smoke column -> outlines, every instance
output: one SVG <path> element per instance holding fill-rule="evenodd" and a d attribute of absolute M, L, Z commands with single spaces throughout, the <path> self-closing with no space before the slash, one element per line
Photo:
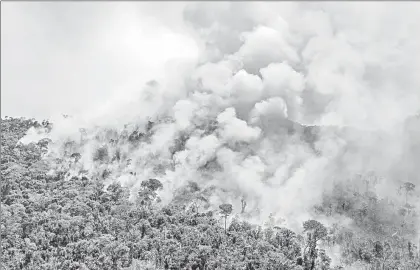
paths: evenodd
<path fill-rule="evenodd" d="M 310 208 L 321 201 L 323 193 L 328 192 L 334 182 L 347 180 L 356 174 L 374 171 L 384 179 L 377 186 L 378 196 L 393 196 L 401 180 L 420 184 L 415 171 L 420 152 L 415 150 L 420 137 L 409 134 L 407 121 L 419 123 L 415 117 L 420 107 L 419 75 L 420 4 L 415 2 L 395 3 L 386 2 L 364 3 L 233 2 L 201 3 L 188 3 L 183 12 L 183 17 L 202 52 L 197 62 L 172 62 L 162 80 L 152 81 L 142 87 L 141 91 L 126 98 L 127 102 L 110 103 L 106 110 L 89 117 L 85 115 L 53 120 L 55 127 L 49 135 L 33 129 L 22 141 L 27 142 L 49 136 L 54 142 L 46 157 L 54 158 L 63 154 L 65 142 L 74 141 L 71 151 L 81 153 L 81 161 L 68 165 L 73 176 L 87 173 L 91 177 L 100 177 L 105 170 L 110 173 L 107 181 L 119 181 L 135 191 L 143 180 L 153 178 L 161 179 L 165 188 L 161 195 L 165 203 L 173 199 L 173 191 L 193 181 L 203 188 L 216 187 L 211 193 L 210 204 L 216 207 L 220 203 L 232 203 L 239 212 L 241 198 L 246 198 L 251 218 L 264 221 L 272 212 L 289 226 L 298 228 L 302 221 L 310 217 Z M 123 134 L 129 135 L 135 131 L 144 135 L 144 139 L 134 145 L 122 139 L 112 145 L 109 141 Z M 98 161 L 94 159 L 96 150 L 105 146 L 108 158 Z M 86 134 L 81 136 L 78 128 L 86 128 Z M 111 160 L 118 151 L 121 160 Z"/>

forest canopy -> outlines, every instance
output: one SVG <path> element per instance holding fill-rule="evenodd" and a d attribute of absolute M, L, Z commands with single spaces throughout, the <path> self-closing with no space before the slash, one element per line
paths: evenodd
<path fill-rule="evenodd" d="M 53 125 L 47 121 L 39 122 L 33 119 L 7 117 L 1 121 L 1 233 L 2 263 L 6 269 L 220 269 L 400 269 L 420 269 L 420 256 L 417 239 L 418 206 L 410 204 L 410 198 L 418 188 L 412 182 L 405 182 L 398 191 L 404 202 L 400 204 L 386 198 L 380 198 L 368 187 L 375 184 L 372 178 L 365 178 L 367 189 L 356 192 L 352 186 L 338 183 L 333 187 L 333 192 L 325 194 L 321 204 L 315 205 L 311 211 L 321 218 L 304 221 L 299 232 L 269 221 L 262 225 L 247 221 L 246 197 L 243 201 L 241 209 L 235 209 L 228 202 L 212 208 L 200 206 L 208 204 L 208 190 L 203 190 L 195 181 L 174 191 L 174 199 L 164 205 L 158 195 L 163 186 L 160 180 L 152 178 L 141 182 L 136 195 L 118 182 L 108 181 L 110 174 L 104 171 L 100 177 L 72 176 L 68 177 L 71 167 L 61 166 L 59 171 L 56 166 L 68 162 L 76 163 L 83 157 L 79 152 L 65 151 L 60 159 L 54 160 L 54 164 L 44 158 L 52 141 L 44 138 L 35 143 L 23 144 L 19 141 L 31 127 L 51 129 Z M 98 163 L 124 158 L 115 152 L 113 157 L 105 145 L 97 148 L 93 155 Z M 139 132 L 126 136 L 126 140 L 136 143 L 146 139 L 153 123 L 149 123 L 146 133 Z M 345 218 L 351 221 L 347 227 L 341 224 L 322 224 L 323 217 Z M 66 147 L 72 149 L 72 141 Z"/>

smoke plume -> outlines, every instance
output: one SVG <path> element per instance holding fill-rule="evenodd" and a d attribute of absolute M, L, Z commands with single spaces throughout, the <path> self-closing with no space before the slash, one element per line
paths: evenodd
<path fill-rule="evenodd" d="M 84 174 L 100 178 L 107 171 L 106 181 L 119 181 L 135 191 L 143 180 L 154 178 L 161 180 L 165 187 L 160 196 L 168 203 L 174 196 L 173 191 L 194 181 L 203 189 L 214 187 L 209 200 L 216 208 L 218 203 L 232 203 L 239 213 L 242 198 L 246 198 L 251 219 L 266 220 L 271 213 L 291 226 L 298 226 L 311 215 L 310 208 L 321 201 L 323 193 L 329 191 L 334 182 L 347 180 L 357 174 L 363 174 L 373 171 L 384 179 L 377 186 L 378 196 L 393 196 L 401 181 L 420 182 L 415 172 L 420 153 L 414 146 L 419 144 L 419 137 L 412 135 L 419 121 L 415 116 L 420 108 L 419 73 L 420 62 L 418 57 L 420 20 L 420 4 L 412 2 L 396 3 L 384 2 L 367 3 L 233 2 L 189 3 L 183 11 L 183 17 L 202 52 L 197 62 L 172 63 L 163 80 L 149 82 L 138 92 L 117 103 L 110 101 L 106 108 L 92 114 L 53 120 L 54 127 L 49 135 L 34 129 L 22 141 L 27 142 L 48 136 L 53 142 L 46 157 L 55 158 L 65 153 L 80 152 L 81 159 L 68 165 L 74 175 Z M 103 149 L 103 156 L 97 157 L 98 149 Z M 139 139 L 132 142 L 131 138 L 138 135 Z"/>

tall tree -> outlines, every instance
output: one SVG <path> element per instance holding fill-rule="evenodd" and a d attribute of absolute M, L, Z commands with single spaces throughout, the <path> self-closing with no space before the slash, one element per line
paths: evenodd
<path fill-rule="evenodd" d="M 413 191 L 414 191 L 416 186 L 414 186 L 416 185 L 410 182 L 405 182 L 403 185 L 405 192 L 405 201 L 407 205 L 408 201 L 408 194 Z"/>
<path fill-rule="evenodd" d="M 307 242 L 304 249 L 304 265 L 305 269 L 310 270 L 315 269 L 317 256 L 317 246 L 318 242 L 326 237 L 328 233 L 327 230 L 323 224 L 315 220 L 308 220 L 303 223 L 304 232 L 308 233 L 307 234 Z"/>
<path fill-rule="evenodd" d="M 224 223 L 224 229 L 226 234 L 226 230 L 227 218 L 232 212 L 233 208 L 231 204 L 223 204 L 218 207 L 221 209 L 221 213 L 224 218 L 225 222 Z"/>

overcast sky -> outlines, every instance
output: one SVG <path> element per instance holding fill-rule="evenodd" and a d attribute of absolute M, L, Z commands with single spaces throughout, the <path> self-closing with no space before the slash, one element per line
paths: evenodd
<path fill-rule="evenodd" d="M 198 48 L 193 39 L 186 34 L 182 18 L 184 3 L 118 2 L 6 2 L 1 5 L 1 116 L 19 116 L 45 118 L 57 113 L 74 114 L 104 102 L 118 92 L 140 89 L 144 81 L 154 78 L 164 66 L 165 61 L 173 58 L 196 57 Z"/>

